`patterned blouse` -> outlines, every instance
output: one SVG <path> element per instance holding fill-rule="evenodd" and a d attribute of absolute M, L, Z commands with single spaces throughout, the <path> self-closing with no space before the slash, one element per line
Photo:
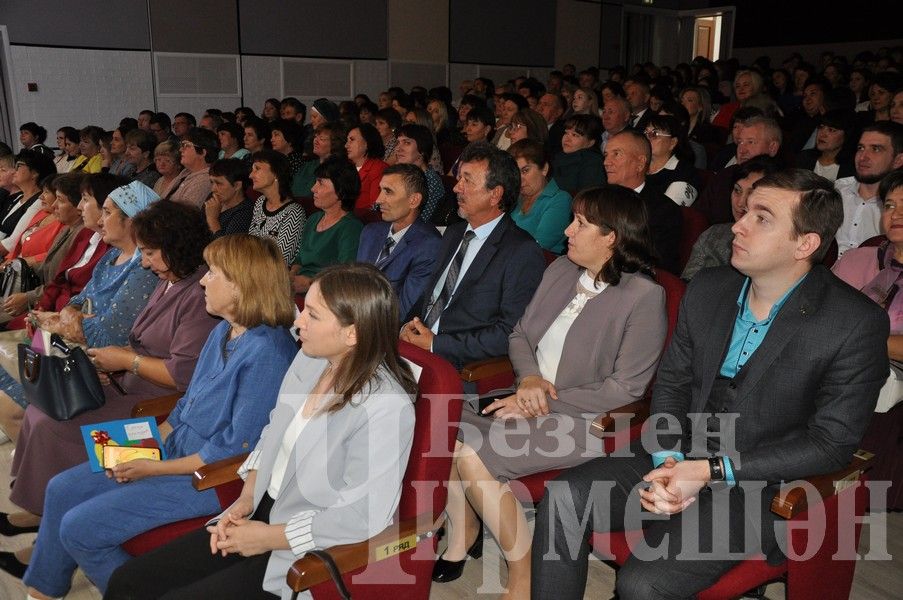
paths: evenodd
<path fill-rule="evenodd" d="M 137 249 L 130 260 L 120 265 L 113 264 L 122 252 L 116 248 L 111 248 L 97 264 L 90 280 L 83 290 L 69 301 L 69 305 L 82 306 L 89 297 L 92 301 L 94 317 L 84 319 L 81 324 L 89 347 L 122 346 L 128 344 L 129 334 L 137 316 L 146 305 L 159 280 L 153 272 L 142 268 L 140 253 Z"/>
<path fill-rule="evenodd" d="M 285 203 L 274 211 L 269 211 L 266 207 L 266 197 L 262 196 L 255 201 L 251 222 L 248 233 L 260 237 L 268 237 L 277 242 L 286 264 L 290 265 L 297 251 L 306 217 L 303 207 L 299 204 L 291 201 Z"/>

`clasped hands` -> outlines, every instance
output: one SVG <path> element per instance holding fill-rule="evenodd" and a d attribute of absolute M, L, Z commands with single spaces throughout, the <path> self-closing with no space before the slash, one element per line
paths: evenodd
<path fill-rule="evenodd" d="M 537 375 L 533 375 L 522 378 L 515 394 L 497 399 L 485 408 L 482 414 L 493 416 L 497 418 L 533 418 L 549 414 L 549 399 L 554 400 L 558 399 L 557 391 L 552 383 Z"/>
<path fill-rule="evenodd" d="M 678 461 L 673 457 L 668 457 L 659 467 L 652 470 L 643 477 L 643 481 L 650 483 L 648 487 L 639 489 L 641 504 L 643 508 L 656 514 L 676 514 L 683 511 L 695 501 L 701 489 L 707 485 L 711 477 L 710 468 L 707 460 L 688 460 Z"/>
<path fill-rule="evenodd" d="M 227 513 L 215 524 L 207 527 L 207 531 L 211 534 L 210 541 L 211 554 L 219 553 L 224 557 L 230 554 L 238 554 L 244 557 L 258 555 L 273 549 L 272 545 L 267 543 L 270 530 L 273 526 L 261 521 L 253 520 L 249 518 L 253 511 L 253 504 L 250 498 L 242 496 L 229 508 Z"/>

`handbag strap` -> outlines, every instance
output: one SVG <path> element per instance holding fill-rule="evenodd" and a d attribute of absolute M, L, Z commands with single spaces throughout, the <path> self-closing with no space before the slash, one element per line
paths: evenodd
<path fill-rule="evenodd" d="M 326 552 L 321 550 L 308 550 L 305 555 L 312 555 L 320 559 L 326 567 L 336 587 L 339 594 L 343 600 L 351 600 L 351 595 L 344 582 L 337 566 L 332 556 Z"/>

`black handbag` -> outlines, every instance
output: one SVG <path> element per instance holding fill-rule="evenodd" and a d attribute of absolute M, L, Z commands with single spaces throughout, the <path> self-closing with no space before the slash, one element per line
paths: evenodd
<path fill-rule="evenodd" d="M 54 346 L 61 349 L 65 348 L 66 356 L 47 356 L 36 351 L 27 344 L 18 344 L 19 372 L 26 399 L 29 403 L 57 421 L 69 420 L 84 412 L 102 407 L 105 403 L 105 395 L 96 370 L 89 358 L 80 347 L 70 348 L 60 341 L 55 341 Z"/>
<path fill-rule="evenodd" d="M 15 293 L 19 293 L 31 291 L 41 285 L 41 281 L 37 274 L 28 264 L 24 259 L 15 258 L 2 273 L 2 283 L 0 283 L 0 294 L 5 298 Z"/>

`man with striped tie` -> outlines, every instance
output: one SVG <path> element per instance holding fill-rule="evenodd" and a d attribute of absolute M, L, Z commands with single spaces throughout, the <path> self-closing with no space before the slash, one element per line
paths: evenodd
<path fill-rule="evenodd" d="M 459 178 L 454 190 L 457 195 L 459 215 L 466 221 L 449 226 L 444 234 L 433 272 L 424 292 L 409 314 L 408 321 L 402 328 L 401 339 L 437 353 L 448 360 L 458 369 L 470 362 L 508 354 L 508 335 L 523 313 L 541 279 L 545 264 L 541 248 L 529 234 L 517 226 L 507 213 L 515 206 L 520 189 L 520 173 L 514 160 L 510 155 L 484 142 L 474 142 L 467 146 L 460 159 Z"/>
<path fill-rule="evenodd" d="M 383 222 L 370 223 L 362 230 L 356 261 L 372 263 L 385 274 L 399 298 L 400 318 L 404 319 L 414 304 L 424 292 L 433 269 L 442 238 L 436 228 L 419 218 L 420 208 L 427 195 L 427 184 L 424 172 L 412 164 L 397 164 L 386 168 L 380 182 L 380 192 L 377 202 Z"/>

